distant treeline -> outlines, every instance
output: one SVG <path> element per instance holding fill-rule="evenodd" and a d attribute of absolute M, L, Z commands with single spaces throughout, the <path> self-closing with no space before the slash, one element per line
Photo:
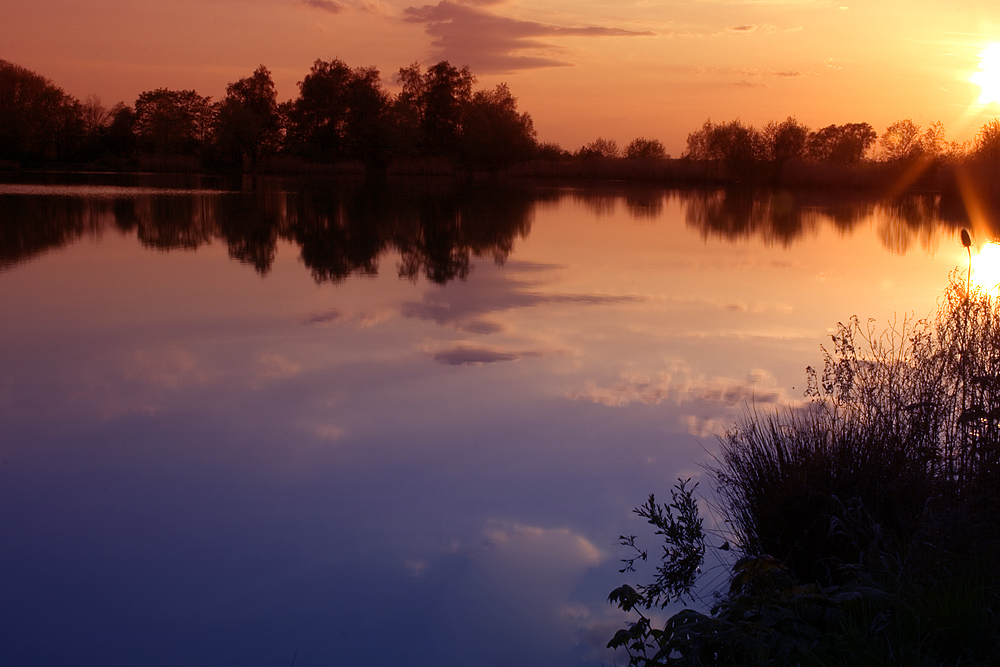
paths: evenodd
<path fill-rule="evenodd" d="M 517 100 L 506 84 L 474 91 L 476 78 L 469 69 L 442 61 L 423 71 L 418 63 L 399 69 L 395 77 L 402 89 L 395 96 L 386 91 L 375 67 L 351 67 L 339 59 L 315 62 L 299 84 L 298 98 L 279 103 L 270 71 L 262 65 L 247 77 L 227 85 L 225 98 L 215 101 L 192 90 L 155 89 L 141 93 L 131 106 L 121 103 L 106 108 L 96 96 L 81 102 L 41 75 L 0 59 L 0 167 L 88 167 L 118 170 L 181 171 L 235 168 L 258 171 L 408 171 L 412 172 L 503 171 L 532 176 L 618 178 L 659 181 L 780 183 L 790 185 L 873 185 L 952 187 L 969 171 L 988 184 L 1000 169 L 1000 119 L 985 124 L 972 142 L 947 142 L 941 122 L 923 129 L 909 119 L 894 122 L 880 136 L 869 123 L 849 123 L 812 130 L 792 117 L 757 129 L 738 120 L 714 124 L 710 119 L 689 135 L 683 156 L 672 161 L 659 140 L 639 137 L 621 149 L 614 140 L 599 138 L 570 153 L 556 144 L 539 142 L 530 113 L 518 111 Z"/>

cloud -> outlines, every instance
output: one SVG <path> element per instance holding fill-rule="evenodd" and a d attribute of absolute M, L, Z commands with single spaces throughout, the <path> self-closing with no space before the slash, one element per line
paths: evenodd
<path fill-rule="evenodd" d="M 622 374 L 617 381 L 602 386 L 592 381 L 586 382 L 584 388 L 569 393 L 568 398 L 615 407 L 638 403 L 654 405 L 669 401 L 677 404 L 698 402 L 723 405 L 730 408 L 749 403 L 775 405 L 792 403 L 771 374 L 761 369 L 755 369 L 743 380 L 732 378 L 719 377 L 708 380 L 691 378 L 686 370 L 678 369 L 672 372 L 666 372 L 653 376 L 638 374 Z"/>
<path fill-rule="evenodd" d="M 303 324 L 310 325 L 327 325 L 338 321 L 344 318 L 344 315 L 340 312 L 336 310 L 331 310 L 318 313 L 315 313 L 308 315 L 302 319 Z"/>
<path fill-rule="evenodd" d="M 259 382 L 270 380 L 274 380 L 287 379 L 293 377 L 299 373 L 301 369 L 300 364 L 291 361 L 281 355 L 273 354 L 260 354 L 257 359 L 255 371 L 255 379 Z"/>
<path fill-rule="evenodd" d="M 504 326 L 498 323 L 483 319 L 473 319 L 456 325 L 457 329 L 464 332 L 484 335 L 498 333 L 504 331 Z"/>
<path fill-rule="evenodd" d="M 500 3 L 480 0 L 466 5 L 444 0 L 437 4 L 405 8 L 404 22 L 424 24 L 426 33 L 433 38 L 432 45 L 436 50 L 434 57 L 448 60 L 456 64 L 468 65 L 478 73 L 508 73 L 513 71 L 572 65 L 552 54 L 561 48 L 538 38 L 588 37 L 620 37 L 653 36 L 653 32 L 601 26 L 567 27 L 522 20 L 498 15 L 481 7 Z"/>
<path fill-rule="evenodd" d="M 707 75 L 726 78 L 733 77 L 742 77 L 736 81 L 732 81 L 733 85 L 748 87 L 768 87 L 767 83 L 762 80 L 768 77 L 789 78 L 806 77 L 814 73 L 791 69 L 780 70 L 740 67 L 733 68 L 707 67 L 699 67 L 693 72 L 700 76 Z M 749 79 L 760 79 L 760 81 L 753 81 Z"/>
<path fill-rule="evenodd" d="M 519 567 L 541 570 L 581 570 L 598 565 L 605 559 L 600 550 L 588 539 L 566 528 L 545 528 L 513 522 L 492 520 L 487 526 L 483 542 L 480 546 L 480 553 L 499 557 L 507 564 L 517 563 Z"/>
<path fill-rule="evenodd" d="M 316 9 L 330 13 L 336 14 L 342 12 L 346 7 L 342 4 L 333 0 L 299 0 L 301 4 Z"/>
<path fill-rule="evenodd" d="M 431 354 L 434 360 L 447 365 L 478 365 L 506 361 L 513 361 L 518 359 L 522 356 L 518 353 L 504 352 L 488 348 L 460 345 Z"/>
<path fill-rule="evenodd" d="M 133 354 L 126 371 L 126 376 L 154 386 L 175 389 L 186 386 L 207 384 L 213 380 L 213 375 L 201 367 L 198 359 L 189 351 L 181 349 L 168 349 L 152 351 L 138 351 Z"/>
<path fill-rule="evenodd" d="M 427 561 L 422 559 L 409 559 L 404 562 L 404 568 L 409 576 L 415 578 L 422 577 L 426 572 L 429 566 Z"/>
<path fill-rule="evenodd" d="M 332 442 L 336 442 L 342 440 L 346 434 L 346 430 L 337 424 L 327 423 L 316 424 L 312 429 L 313 433 L 319 439 Z"/>
<path fill-rule="evenodd" d="M 688 415 L 682 419 L 683 423 L 687 426 L 687 432 L 694 437 L 701 439 L 707 439 L 711 437 L 721 437 L 725 435 L 730 425 L 717 418 L 705 418 L 692 415 Z"/>
<path fill-rule="evenodd" d="M 351 322 L 362 328 L 368 328 L 389 320 L 395 315 L 391 309 L 386 309 L 371 311 L 360 311 L 348 314 L 334 309 L 333 310 L 311 313 L 301 318 L 300 322 L 307 326 L 327 326 L 340 323 Z"/>
<path fill-rule="evenodd" d="M 506 271 L 492 270 L 486 267 L 479 273 L 480 279 L 475 288 L 462 284 L 454 284 L 447 290 L 429 290 L 420 302 L 407 302 L 402 304 L 401 311 L 405 317 L 429 320 L 461 330 L 476 333 L 496 333 L 500 326 L 484 319 L 484 315 L 502 312 L 519 308 L 560 304 L 592 305 L 596 306 L 640 302 L 642 298 L 631 295 L 610 295 L 573 293 L 549 294 L 534 289 L 538 281 L 527 279 L 526 274 L 537 274 L 559 267 L 523 262 L 508 262 Z"/>
<path fill-rule="evenodd" d="M 523 358 L 544 356 L 544 352 L 536 351 L 522 351 L 518 352 L 504 351 L 486 347 L 459 344 L 449 349 L 439 351 L 431 355 L 434 360 L 440 363 L 450 365 L 478 365 L 508 361 L 515 361 Z"/>

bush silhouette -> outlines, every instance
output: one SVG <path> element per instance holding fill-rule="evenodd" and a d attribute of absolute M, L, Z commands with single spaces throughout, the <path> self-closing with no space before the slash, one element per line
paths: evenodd
<path fill-rule="evenodd" d="M 741 665 L 846 664 L 990 664 L 1000 648 L 1000 514 L 1000 299 L 974 288 L 956 272 L 933 319 L 895 322 L 883 330 L 854 318 L 839 326 L 821 369 L 809 369 L 809 401 L 803 406 L 765 414 L 749 409 L 723 439 L 721 453 L 710 468 L 727 527 L 724 547 L 741 556 L 730 572 L 729 587 L 708 614 L 686 609 L 656 629 L 638 607 L 662 606 L 693 586 L 680 569 L 667 567 L 672 554 L 704 553 L 705 533 L 656 531 L 667 543 L 655 583 L 614 591 L 612 597 L 624 611 L 638 611 L 640 619 L 616 635 L 608 646 L 626 648 L 632 665 L 737 664 Z M 625 543 L 638 550 L 633 537 Z"/>

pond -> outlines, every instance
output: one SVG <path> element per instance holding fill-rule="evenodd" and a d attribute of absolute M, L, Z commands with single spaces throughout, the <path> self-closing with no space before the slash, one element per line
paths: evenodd
<path fill-rule="evenodd" d="M 883 322 L 931 313 L 953 270 L 967 266 L 955 205 L 929 195 L 881 202 L 850 193 L 684 191 L 610 184 L 567 186 L 486 182 L 382 182 L 65 174 L 25 176 L 0 184 L 0 615 L 0 663 L 15 665 L 537 665 L 549 667 L 614 663 L 605 645 L 625 619 L 606 597 L 621 582 L 619 534 L 649 534 L 631 511 L 652 492 L 664 498 L 677 478 L 694 478 L 709 499 L 708 465 L 720 434 L 745 410 L 769 410 L 803 401 L 806 365 L 822 363 L 820 347 L 838 322 L 854 315 Z"/>

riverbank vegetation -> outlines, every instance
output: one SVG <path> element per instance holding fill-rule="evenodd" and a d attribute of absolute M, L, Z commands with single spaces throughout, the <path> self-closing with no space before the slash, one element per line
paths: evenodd
<path fill-rule="evenodd" d="M 948 142 L 940 122 L 923 129 L 907 118 L 892 124 L 880 134 L 868 123 L 854 122 L 811 129 L 792 117 L 757 128 L 736 120 L 718 123 L 709 120 L 689 134 L 683 155 L 672 158 L 656 138 L 636 137 L 620 148 L 615 140 L 600 137 L 572 151 L 538 139 L 531 114 L 518 108 L 517 98 L 506 84 L 478 90 L 473 72 L 443 60 L 423 70 L 417 62 L 401 68 L 391 77 L 400 90 L 394 95 L 385 88 L 385 77 L 375 67 L 353 67 L 339 59 L 317 60 L 299 83 L 298 97 L 279 103 L 269 69 L 262 65 L 246 77 L 228 84 L 224 98 L 215 101 L 192 90 L 153 89 L 142 92 L 133 102 L 105 106 L 98 97 L 74 98 L 42 75 L 0 59 L 0 169 L 76 169 L 161 172 L 248 171 L 259 173 L 322 173 L 442 175 L 483 172 L 529 177 L 624 179 L 679 184 L 738 184 L 873 188 L 891 194 L 908 189 L 995 192 L 1000 182 L 1000 119 L 988 122 L 969 143 Z"/>
<path fill-rule="evenodd" d="M 821 368 L 809 369 L 808 404 L 778 413 L 761 413 L 751 408 L 723 439 L 720 455 L 709 468 L 722 520 L 718 531 L 704 529 L 691 485 L 679 483 L 669 504 L 658 504 L 653 495 L 637 512 L 653 526 L 664 543 L 652 584 L 616 588 L 610 599 L 635 619 L 608 644 L 626 651 L 631 665 L 989 665 L 1000 650 L 1000 301 L 969 285 L 964 274 L 954 276 L 933 319 L 897 322 L 883 330 L 854 318 L 838 327 Z M 708 552 L 734 555 L 728 566 L 728 584 L 706 613 L 685 608 L 661 624 L 650 611 L 691 595 Z M 623 543 L 635 551 L 622 572 L 634 571 L 649 552 L 637 546 L 635 536 L 623 536 Z"/>

